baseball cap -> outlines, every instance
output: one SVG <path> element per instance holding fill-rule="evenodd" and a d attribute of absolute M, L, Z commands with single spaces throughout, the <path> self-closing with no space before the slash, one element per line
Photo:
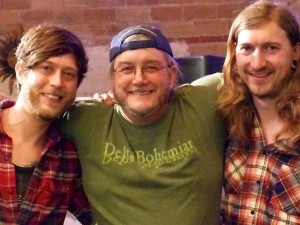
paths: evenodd
<path fill-rule="evenodd" d="M 173 57 L 173 53 L 168 40 L 167 39 L 158 28 L 148 25 L 139 25 L 135 26 L 131 26 L 126 28 L 121 31 L 115 36 L 113 38 L 111 42 L 109 57 L 110 62 L 118 55 L 123 52 L 129 50 L 139 49 L 144 48 L 155 48 L 166 52 Z M 152 39 L 148 40 L 143 40 L 127 42 L 128 43 L 123 43 L 126 38 L 135 34 L 144 34 L 150 37 Z"/>

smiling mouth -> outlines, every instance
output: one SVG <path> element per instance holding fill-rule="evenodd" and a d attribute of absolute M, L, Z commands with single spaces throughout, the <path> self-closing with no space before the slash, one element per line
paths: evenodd
<path fill-rule="evenodd" d="M 136 91 L 129 91 L 129 94 L 134 95 L 147 95 L 153 93 L 153 90 L 138 90 Z"/>
<path fill-rule="evenodd" d="M 45 93 L 42 95 L 50 99 L 54 100 L 58 100 L 62 99 L 62 97 L 57 95 L 51 94 L 47 94 Z"/>
<path fill-rule="evenodd" d="M 271 73 L 270 72 L 258 73 L 251 73 L 250 71 L 249 75 L 257 78 L 261 78 L 269 76 Z"/>

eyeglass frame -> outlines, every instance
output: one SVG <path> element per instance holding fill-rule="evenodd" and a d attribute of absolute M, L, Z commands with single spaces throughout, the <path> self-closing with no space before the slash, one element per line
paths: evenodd
<path fill-rule="evenodd" d="M 141 69 L 142 74 L 154 74 L 161 71 L 162 70 L 166 68 L 170 68 L 172 65 L 173 64 L 169 65 L 163 66 L 159 64 L 156 65 L 157 66 L 154 70 L 155 71 L 151 71 L 151 66 L 152 68 L 152 70 L 155 66 L 155 64 L 148 63 L 148 64 L 143 65 L 142 67 L 138 67 L 131 65 L 129 65 L 119 66 L 114 69 L 113 70 L 114 73 L 125 75 L 135 75 L 137 71 L 137 69 Z M 132 70 L 129 72 L 125 72 L 120 70 L 118 71 L 119 67 L 120 69 L 124 69 L 128 68 Z M 146 71 L 145 73 L 145 68 L 148 69 L 146 68 L 150 69 L 150 71 Z M 121 67 L 123 68 L 120 68 Z"/>

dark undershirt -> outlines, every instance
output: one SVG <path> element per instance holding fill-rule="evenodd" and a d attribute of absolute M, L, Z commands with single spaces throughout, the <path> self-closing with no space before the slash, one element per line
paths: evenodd
<path fill-rule="evenodd" d="M 30 181 L 32 175 L 35 168 L 35 166 L 31 167 L 21 167 L 14 165 L 15 169 L 16 179 L 17 195 L 18 203 L 19 207 L 20 207 L 22 203 L 26 193 L 28 185 Z"/>

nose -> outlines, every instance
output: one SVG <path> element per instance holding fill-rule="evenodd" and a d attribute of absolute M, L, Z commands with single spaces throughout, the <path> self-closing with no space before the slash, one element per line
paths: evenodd
<path fill-rule="evenodd" d="M 60 71 L 57 71 L 51 75 L 50 76 L 50 81 L 49 79 L 50 85 L 58 87 L 61 87 L 62 85 L 62 75 Z"/>
<path fill-rule="evenodd" d="M 138 84 L 142 84 L 146 82 L 145 76 L 142 70 L 142 68 L 136 68 L 135 70 L 133 83 Z"/>
<path fill-rule="evenodd" d="M 251 63 L 251 67 L 256 70 L 259 70 L 265 67 L 266 63 L 266 60 L 265 55 L 263 51 L 259 49 L 256 49 L 253 54 L 252 57 Z"/>

